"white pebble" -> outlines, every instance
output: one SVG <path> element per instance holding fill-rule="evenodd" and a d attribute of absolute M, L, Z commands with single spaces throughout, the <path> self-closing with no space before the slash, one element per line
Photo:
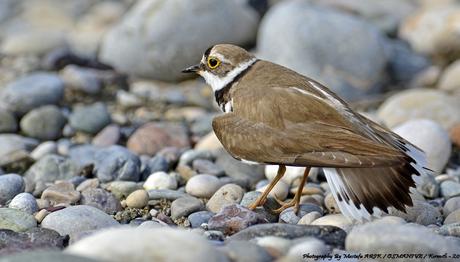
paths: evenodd
<path fill-rule="evenodd" d="M 155 189 L 169 189 L 173 190 L 177 189 L 177 180 L 172 176 L 171 176 L 164 172 L 160 171 L 161 172 L 156 172 L 150 175 L 147 179 L 143 185 L 144 189 L 148 190 Z"/>
<path fill-rule="evenodd" d="M 196 175 L 189 179 L 186 185 L 185 189 L 187 193 L 191 195 L 196 197 L 209 198 L 221 187 L 221 183 L 219 179 L 217 177 L 209 175 Z"/>

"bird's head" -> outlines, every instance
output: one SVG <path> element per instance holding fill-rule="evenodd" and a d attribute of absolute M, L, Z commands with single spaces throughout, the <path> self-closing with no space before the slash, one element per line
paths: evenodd
<path fill-rule="evenodd" d="M 226 44 L 218 44 L 220 45 L 215 45 L 207 49 L 203 55 L 200 63 L 189 67 L 183 70 L 184 73 L 196 73 L 203 77 L 213 90 L 217 91 L 221 89 L 231 82 L 237 75 L 249 67 L 257 60 L 254 55 L 253 55 L 242 48 L 234 45 Z"/>

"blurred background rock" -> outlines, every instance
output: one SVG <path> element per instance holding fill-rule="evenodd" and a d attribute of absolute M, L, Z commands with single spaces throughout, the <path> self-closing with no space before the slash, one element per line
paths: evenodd
<path fill-rule="evenodd" d="M 199 78 L 191 79 L 181 73 L 182 69 L 199 61 L 203 52 L 214 43 L 231 43 L 243 46 L 262 58 L 284 65 L 321 82 L 337 93 L 366 116 L 392 129 L 427 152 L 429 165 L 437 174 L 425 178 L 417 189 L 419 204 L 407 215 L 395 212 L 391 215 L 426 226 L 441 235 L 459 236 L 460 226 L 460 153 L 460 0 L 451 0 L 205 0 L 0 0 L 0 175 L 0 189 L 9 188 L 0 201 L 0 226 L 19 232 L 31 227 L 38 236 L 53 238 L 48 244 L 61 248 L 66 245 L 60 235 L 70 235 L 72 241 L 80 239 L 89 228 L 81 223 L 67 223 L 82 213 L 94 217 L 90 229 L 98 229 L 118 223 L 137 223 L 157 221 L 155 225 L 176 224 L 195 228 L 208 220 L 227 203 L 245 203 L 251 200 L 273 175 L 273 169 L 239 164 L 226 154 L 212 132 L 211 121 L 218 112 L 211 89 Z M 337 213 L 320 170 L 309 183 L 312 194 L 306 193 L 304 202 L 319 208 L 305 207 L 309 216 L 301 219 L 291 212 L 277 218 L 267 213 L 259 213 L 269 221 L 336 225 L 348 231 L 353 230 Z M 245 249 L 255 260 L 295 255 L 278 240 L 268 239 Z M 7 238 L 5 253 L 13 253 L 23 248 L 43 247 L 44 243 L 33 242 L 13 234 Z M 278 188 L 286 196 L 295 191 L 301 172 L 292 169 L 288 181 Z M 373 248 L 347 238 L 350 247 L 333 246 L 336 250 L 365 251 Z M 304 240 L 319 253 L 330 250 L 323 244 Z M 225 235 L 210 229 L 205 235 L 211 239 L 219 239 Z M 240 225 L 259 223 L 249 212 Z M 415 235 L 427 233 L 422 228 L 400 229 Z M 405 251 L 417 253 L 416 242 L 405 244 Z M 69 204 L 80 207 L 67 212 L 57 210 Z M 224 248 L 229 256 L 236 256 L 229 245 Z M 24 219 L 23 225 L 10 226 L 17 219 Z M 64 213 L 46 219 L 51 211 Z M 235 200 L 222 199 L 228 192 Z M 172 200 L 182 199 L 171 206 Z M 28 213 L 36 215 L 31 221 Z M 362 231 L 348 237 L 360 236 Z"/>

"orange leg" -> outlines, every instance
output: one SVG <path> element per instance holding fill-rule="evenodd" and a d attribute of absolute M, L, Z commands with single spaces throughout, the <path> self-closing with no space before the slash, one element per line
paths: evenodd
<path fill-rule="evenodd" d="M 264 204 L 268 195 L 273 188 L 283 176 L 286 170 L 286 167 L 283 165 L 279 165 L 278 171 L 276 176 L 270 183 L 261 196 L 253 203 L 248 207 L 249 209 L 253 210 L 259 206 Z"/>
<path fill-rule="evenodd" d="M 299 185 L 296 193 L 293 199 L 287 203 L 277 200 L 282 206 L 277 209 L 271 211 L 274 213 L 280 213 L 284 210 L 290 207 L 294 206 L 294 210 L 296 214 L 297 214 L 299 210 L 300 200 L 305 182 L 306 182 L 310 171 L 310 167 L 306 167 L 303 176 Z"/>

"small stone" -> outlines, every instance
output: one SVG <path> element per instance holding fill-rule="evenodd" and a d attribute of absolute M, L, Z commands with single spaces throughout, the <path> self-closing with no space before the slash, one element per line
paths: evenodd
<path fill-rule="evenodd" d="M 29 158 L 29 153 L 32 149 L 38 145 L 38 141 L 34 139 L 23 137 L 19 135 L 13 134 L 0 134 L 0 167 L 19 162 L 25 159 Z"/>
<path fill-rule="evenodd" d="M 287 254 L 287 257 L 291 257 L 296 259 L 303 256 L 303 254 L 312 254 L 320 256 L 323 255 L 329 254 L 331 250 L 330 249 L 324 242 L 316 238 L 310 237 L 306 238 L 296 239 L 295 242 L 299 242 L 298 243 L 292 246 L 289 250 Z"/>
<path fill-rule="evenodd" d="M 170 166 L 170 162 L 164 157 L 160 155 L 156 155 L 156 156 L 152 158 L 148 158 L 148 160 L 144 161 L 143 160 L 142 175 L 142 181 L 145 181 L 150 175 L 151 174 L 162 171 L 162 172 L 166 172 L 168 171 Z"/>
<path fill-rule="evenodd" d="M 168 123 L 147 123 L 136 130 L 127 141 L 127 145 L 128 149 L 137 154 L 154 155 L 164 148 L 171 146 L 181 148 L 187 148 L 191 146 L 184 126 L 178 124 Z"/>
<path fill-rule="evenodd" d="M 318 212 L 322 215 L 322 208 L 313 204 L 300 204 L 299 209 L 300 210 L 296 213 L 293 206 L 282 211 L 279 216 L 279 222 L 284 223 L 293 224 L 297 224 L 300 219 L 305 215 L 311 212 Z"/>
<path fill-rule="evenodd" d="M 28 136 L 42 140 L 54 140 L 59 138 L 62 134 L 62 129 L 66 123 L 66 118 L 58 107 L 53 105 L 46 105 L 33 110 L 28 113 L 22 118 L 20 122 L 21 130 Z"/>
<path fill-rule="evenodd" d="M 318 211 L 314 211 L 309 213 L 308 213 L 301 217 L 301 219 L 296 223 L 299 225 L 309 225 L 315 220 L 321 217 L 322 216 L 321 213 L 317 212 Z"/>
<path fill-rule="evenodd" d="M 194 212 L 201 211 L 204 207 L 203 203 L 199 199 L 192 197 L 183 197 L 175 200 L 171 203 L 171 218 L 173 219 L 177 219 L 183 217 L 185 217 Z"/>
<path fill-rule="evenodd" d="M 160 171 L 161 172 L 156 172 L 150 175 L 144 183 L 143 185 L 144 189 L 148 190 L 155 189 L 171 189 L 173 190 L 177 188 L 178 184 L 176 179 L 172 176 L 164 172 Z"/>
<path fill-rule="evenodd" d="M 140 177 L 140 167 L 141 163 L 139 157 L 128 150 L 124 146 L 115 145 L 107 147 L 95 151 L 94 158 L 89 160 L 94 164 L 94 168 L 93 172 L 96 176 L 101 182 L 107 182 L 115 180 L 134 181 L 139 181 Z"/>
<path fill-rule="evenodd" d="M 265 249 L 258 245 L 248 241 L 232 241 L 225 245 L 223 250 L 232 261 L 245 262 L 259 262 L 272 261 L 273 258 Z"/>
<path fill-rule="evenodd" d="M 431 173 L 421 173 L 420 179 L 421 180 L 416 183 L 417 191 L 423 196 L 429 198 L 435 198 L 439 196 L 440 187 L 438 182 L 436 181 L 436 177 Z"/>
<path fill-rule="evenodd" d="M 448 199 L 445 203 L 443 208 L 443 212 L 444 216 L 446 216 L 455 211 L 460 209 L 460 196 L 456 196 L 458 197 L 453 197 Z"/>
<path fill-rule="evenodd" d="M 269 195 L 270 196 L 278 198 L 280 200 L 284 200 L 286 199 L 289 192 L 289 185 L 286 183 L 282 181 L 279 181 L 273 188 L 270 192 Z M 267 185 L 263 187 L 256 190 L 263 193 L 268 186 L 268 185 Z"/>
<path fill-rule="evenodd" d="M 189 179 L 187 182 L 185 189 L 187 193 L 196 197 L 205 198 L 209 198 L 220 188 L 221 184 L 220 180 L 214 176 L 208 175 L 196 175 Z"/>
<path fill-rule="evenodd" d="M 73 65 L 67 65 L 61 72 L 61 76 L 67 88 L 74 90 L 81 91 L 87 94 L 92 94 L 92 95 L 96 94 L 100 92 L 102 86 L 102 82 L 97 70 L 80 67 Z"/>
<path fill-rule="evenodd" d="M 24 179 L 20 176 L 16 174 L 9 174 L 5 175 L 0 175 L 0 206 L 5 204 L 12 199 L 17 195 L 22 192 L 24 192 L 25 186 Z"/>
<path fill-rule="evenodd" d="M 71 206 L 51 213 L 44 218 L 41 224 L 42 228 L 48 228 L 57 231 L 61 235 L 70 235 L 71 240 L 74 234 L 80 233 L 86 231 L 100 229 L 120 225 L 112 217 L 100 210 L 90 206 L 80 205 L 78 206 Z"/>
<path fill-rule="evenodd" d="M 342 214 L 331 214 L 319 218 L 315 220 L 310 224 L 312 225 L 335 226 L 340 228 L 344 230 L 344 231 L 348 231 L 352 226 L 352 222 Z"/>
<path fill-rule="evenodd" d="M 106 147 L 117 144 L 121 137 L 120 128 L 118 125 L 113 124 L 105 127 L 93 138 L 92 143 L 94 145 L 102 147 Z"/>
<path fill-rule="evenodd" d="M 39 224 L 40 223 L 41 223 L 45 217 L 51 213 L 52 212 L 50 212 L 45 209 L 42 209 L 35 214 L 35 218 Z"/>
<path fill-rule="evenodd" d="M 460 91 L 460 84 L 459 86 L 460 80 L 459 76 L 460 74 L 460 60 L 457 60 L 446 68 L 442 74 L 439 80 L 439 89 L 452 92 L 459 93 Z"/>
<path fill-rule="evenodd" d="M 249 187 L 253 187 L 257 182 L 261 180 L 265 177 L 264 173 L 264 169 L 263 165 L 252 165 L 244 163 L 240 161 L 236 160 L 231 156 L 224 150 L 219 150 L 216 154 L 216 159 L 215 164 L 219 166 L 224 169 L 226 175 L 233 178 L 237 180 L 245 181 Z"/>
<path fill-rule="evenodd" d="M 126 108 L 134 107 L 138 107 L 143 105 L 143 101 L 141 98 L 134 94 L 133 93 L 122 90 L 118 90 L 116 94 L 116 100 L 119 105 Z"/>
<path fill-rule="evenodd" d="M 215 213 L 219 212 L 224 206 L 232 204 L 239 204 L 242 199 L 244 194 L 244 190 L 239 186 L 235 184 L 228 184 L 223 186 L 213 194 L 213 195 L 209 200 L 206 205 L 207 209 Z"/>
<path fill-rule="evenodd" d="M 87 179 L 80 183 L 76 188 L 76 190 L 80 192 L 84 191 L 88 189 L 93 189 L 99 187 L 100 183 L 98 179 L 96 178 L 92 178 L 94 179 Z"/>
<path fill-rule="evenodd" d="M 43 255 L 48 252 L 42 250 L 51 249 L 56 249 L 58 250 L 63 249 L 66 242 L 66 236 L 61 236 L 56 232 L 52 230 L 41 228 L 33 228 L 23 233 L 18 233 L 13 231 L 1 229 L 0 232 L 0 241 L 2 244 L 2 249 L 0 250 L 1 262 L 17 262 L 34 261 L 38 262 L 55 261 L 78 262 L 91 262 L 84 260 L 62 260 L 55 256 L 56 260 L 53 260 L 49 257 Z M 33 250 L 40 250 L 37 252 L 30 252 Z"/>
<path fill-rule="evenodd" d="M 130 194 L 136 190 L 143 188 L 137 184 L 137 183 L 129 181 L 114 181 L 109 184 L 108 189 L 112 194 L 114 194 L 117 199 L 121 199 L 125 198 Z"/>
<path fill-rule="evenodd" d="M 14 114 L 2 109 L 0 109 L 0 133 L 14 133 L 17 131 L 18 125 L 17 121 L 14 115 Z"/>
<path fill-rule="evenodd" d="M 192 213 L 188 216 L 188 219 L 192 228 L 199 228 L 204 223 L 208 223 L 209 219 L 215 215 L 213 212 L 207 211 L 200 211 Z"/>
<path fill-rule="evenodd" d="M 449 236 L 460 237 L 460 223 L 454 223 L 450 224 L 447 224 L 440 227 L 437 231 L 438 234 Z"/>
<path fill-rule="evenodd" d="M 460 223 L 460 210 L 455 210 L 448 215 L 444 221 L 444 225 L 458 223 Z"/>
<path fill-rule="evenodd" d="M 257 237 L 256 240 L 257 245 L 261 246 L 262 247 L 266 250 L 274 257 L 279 257 L 284 256 L 292 245 L 292 241 L 289 239 L 284 238 L 275 236 L 263 236 L 261 237 Z M 233 241 L 237 241 L 239 240 L 235 240 Z M 230 243 L 233 242 L 232 240 Z"/>
<path fill-rule="evenodd" d="M 86 132 L 91 134 L 95 134 L 108 125 L 111 121 L 110 115 L 107 110 L 106 106 L 102 103 L 98 103 L 100 102 L 90 105 L 82 106 L 84 105 L 75 106 L 72 113 L 69 118 L 69 122 L 72 127 L 79 131 Z"/>
<path fill-rule="evenodd" d="M 338 206 L 336 201 L 333 196 L 332 193 L 328 193 L 325 198 L 324 200 L 324 204 L 328 210 L 330 214 L 339 213 L 340 213 L 340 210 Z"/>
<path fill-rule="evenodd" d="M 194 161 L 199 159 L 204 160 L 211 160 L 214 158 L 212 153 L 211 152 L 207 150 L 203 150 L 189 149 L 190 150 L 186 150 L 183 154 L 181 154 L 178 165 L 181 166 L 191 166 Z"/>
<path fill-rule="evenodd" d="M 61 204 L 73 204 L 77 203 L 80 199 L 80 192 L 76 191 L 74 185 L 68 182 L 60 182 L 56 184 L 49 187 L 43 191 L 41 198 L 45 200 L 49 200 L 50 201 L 52 205 Z"/>
<path fill-rule="evenodd" d="M 174 190 L 162 189 L 155 189 L 153 190 L 148 190 L 150 200 L 159 200 L 164 199 L 169 201 L 173 201 L 179 198 L 189 196 L 189 195 L 183 192 Z"/>
<path fill-rule="evenodd" d="M 137 208 L 143 208 L 148 204 L 149 196 L 146 190 L 137 190 L 133 192 L 126 198 L 126 203 L 128 207 Z"/>
<path fill-rule="evenodd" d="M 37 202 L 35 198 L 32 194 L 28 193 L 20 193 L 13 198 L 9 204 L 8 207 L 20 210 L 30 214 L 32 214 L 38 211 L 38 206 Z"/>
<path fill-rule="evenodd" d="M 193 161 L 193 169 L 197 171 L 198 173 L 203 174 L 207 174 L 217 176 L 221 176 L 225 174 L 225 171 L 217 165 L 212 162 L 208 160 L 202 159 L 197 159 Z"/>
<path fill-rule="evenodd" d="M 39 210 L 48 208 L 52 205 L 50 205 L 50 201 L 49 200 L 37 199 L 36 199 L 38 207 Z"/>
<path fill-rule="evenodd" d="M 458 196 L 460 196 L 460 184 L 456 182 L 448 180 L 441 183 L 440 188 L 441 195 L 447 199 Z"/>
<path fill-rule="evenodd" d="M 87 188 L 81 191 L 81 197 L 80 202 L 82 205 L 86 205 L 95 207 L 103 211 L 108 214 L 112 215 L 119 211 L 121 211 L 122 207 L 119 200 L 115 196 L 115 195 L 102 189 L 98 188 Z"/>
<path fill-rule="evenodd" d="M 423 201 L 418 200 L 414 198 L 412 207 L 406 207 L 406 211 L 405 213 L 395 209 L 396 208 L 389 208 L 389 214 L 403 218 L 408 221 L 414 222 L 419 224 L 424 225 L 436 224 L 442 221 L 442 216 L 439 209 Z"/>
<path fill-rule="evenodd" d="M 28 230 L 37 226 L 37 223 L 33 216 L 23 211 L 15 209 L 9 208 L 0 208 L 0 229 L 8 229 L 17 232 L 22 232 Z"/>
<path fill-rule="evenodd" d="M 211 218 L 208 222 L 208 228 L 211 230 L 217 230 L 222 231 L 226 235 L 231 235 L 236 233 L 252 225 L 260 223 L 266 223 L 267 221 L 260 215 L 246 208 L 239 205 L 234 204 L 232 205 L 228 205 L 221 209 L 221 211 Z"/>
<path fill-rule="evenodd" d="M 56 154 L 57 152 L 57 146 L 56 142 L 52 141 L 45 141 L 39 145 L 32 151 L 30 155 L 33 159 L 37 161 L 47 155 L 52 154 Z"/>

